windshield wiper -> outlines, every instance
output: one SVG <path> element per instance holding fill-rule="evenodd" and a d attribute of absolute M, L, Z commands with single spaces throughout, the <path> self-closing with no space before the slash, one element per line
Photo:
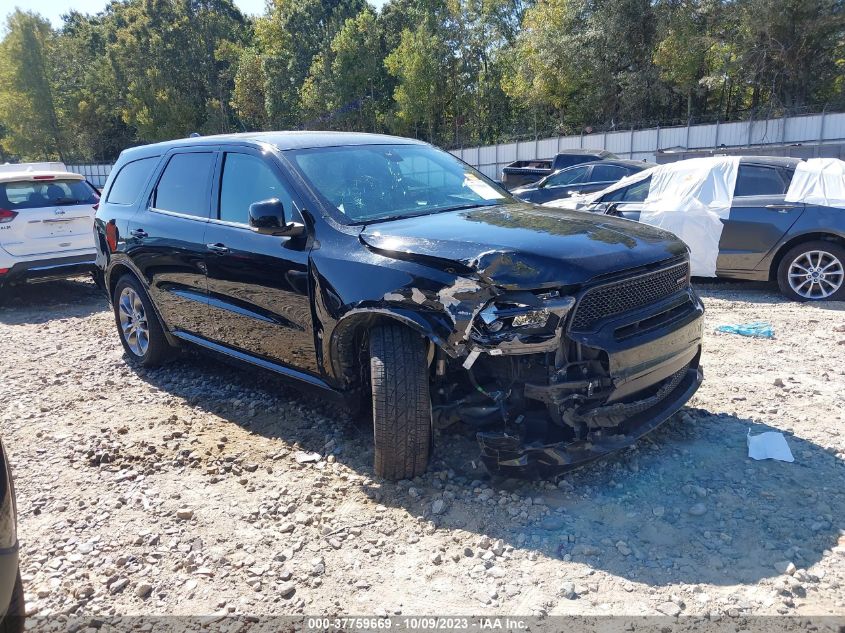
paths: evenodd
<path fill-rule="evenodd" d="M 429 210 L 418 213 L 401 214 L 379 217 L 361 221 L 360 224 L 367 224 L 379 222 L 391 221 L 442 213 L 475 208 L 493 206 L 497 204 L 491 204 L 473 203 Z"/>

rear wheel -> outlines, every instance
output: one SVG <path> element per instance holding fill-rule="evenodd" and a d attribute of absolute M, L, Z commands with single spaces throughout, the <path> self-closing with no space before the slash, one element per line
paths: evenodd
<path fill-rule="evenodd" d="M 120 278 L 114 290 L 113 299 L 114 314 L 122 345 L 131 361 L 146 367 L 158 366 L 172 355 L 173 349 L 169 344 L 148 295 L 134 276 L 127 274 Z"/>
<path fill-rule="evenodd" d="M 781 260 L 778 270 L 778 282 L 781 292 L 788 298 L 798 301 L 839 300 L 845 299 L 845 247 L 838 243 L 827 241 L 810 241 L 798 245 L 789 250 Z"/>
<path fill-rule="evenodd" d="M 375 327 L 370 333 L 370 366 L 375 452 L 374 468 L 376 475 L 391 480 L 410 479 L 422 474 L 426 470 L 431 444 L 431 408 L 424 338 L 399 324 Z"/>

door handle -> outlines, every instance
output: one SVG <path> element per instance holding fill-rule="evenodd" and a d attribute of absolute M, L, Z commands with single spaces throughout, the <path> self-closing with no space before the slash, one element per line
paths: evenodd
<path fill-rule="evenodd" d="M 229 248 L 224 245 L 225 244 L 219 243 L 212 243 L 206 245 L 209 250 L 216 253 L 224 254 L 229 252 Z"/>
<path fill-rule="evenodd" d="M 140 229 L 135 229 L 129 232 L 132 236 L 140 239 L 148 237 L 148 233 L 142 229 L 138 228 Z"/>
<path fill-rule="evenodd" d="M 794 204 L 790 204 L 771 204 L 765 205 L 765 209 L 780 210 L 785 210 L 797 208 L 800 205 Z"/>

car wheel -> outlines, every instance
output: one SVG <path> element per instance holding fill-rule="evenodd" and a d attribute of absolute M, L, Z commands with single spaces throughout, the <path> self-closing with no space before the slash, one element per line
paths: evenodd
<path fill-rule="evenodd" d="M 375 450 L 374 467 L 376 475 L 390 480 L 409 479 L 422 474 L 426 470 L 431 444 L 431 407 L 425 345 L 422 336 L 399 324 L 375 327 L 370 333 L 370 369 Z"/>
<path fill-rule="evenodd" d="M 0 633 L 20 633 L 24 631 L 25 619 L 25 602 L 20 569 L 18 568 L 14 587 L 6 613 L 0 620 Z"/>
<path fill-rule="evenodd" d="M 171 356 L 173 349 L 169 344 L 148 295 L 134 276 L 127 274 L 120 278 L 114 290 L 113 299 L 114 314 L 122 345 L 131 361 L 145 367 L 152 367 L 160 364 Z"/>
<path fill-rule="evenodd" d="M 781 260 L 778 270 L 778 282 L 781 292 L 787 297 L 796 301 L 836 300 L 845 300 L 845 247 L 836 242 L 824 241 L 812 241 L 797 245 L 788 251 Z"/>

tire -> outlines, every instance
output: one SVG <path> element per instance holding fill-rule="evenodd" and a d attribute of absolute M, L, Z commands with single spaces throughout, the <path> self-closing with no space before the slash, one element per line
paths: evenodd
<path fill-rule="evenodd" d="M 174 351 L 166 339 L 162 326 L 147 294 L 137 279 L 132 274 L 126 274 L 117 281 L 112 299 L 115 320 L 121 342 L 128 357 L 132 363 L 145 367 L 156 367 L 172 357 Z M 122 320 L 122 314 L 126 314 L 125 307 L 132 310 L 131 320 L 137 322 L 134 338 L 129 334 Z M 123 299 L 128 299 L 128 303 L 121 304 Z"/>
<path fill-rule="evenodd" d="M 24 631 L 25 619 L 25 601 L 20 570 L 18 567 L 16 580 L 6 613 L 0 620 L 0 633 L 20 633 Z"/>
<path fill-rule="evenodd" d="M 845 300 L 845 247 L 838 242 L 815 240 L 799 244 L 787 251 L 778 265 L 777 279 L 779 287 L 783 295 L 792 300 L 802 302 L 824 300 Z M 819 280 L 802 284 L 808 281 L 804 271 L 812 271 L 814 267 L 822 269 Z"/>
<path fill-rule="evenodd" d="M 428 372 L 424 338 L 407 328 L 399 325 L 373 327 L 370 333 L 370 370 L 375 451 L 374 468 L 376 476 L 391 480 L 410 479 L 425 473 L 430 451 L 432 430 Z"/>

